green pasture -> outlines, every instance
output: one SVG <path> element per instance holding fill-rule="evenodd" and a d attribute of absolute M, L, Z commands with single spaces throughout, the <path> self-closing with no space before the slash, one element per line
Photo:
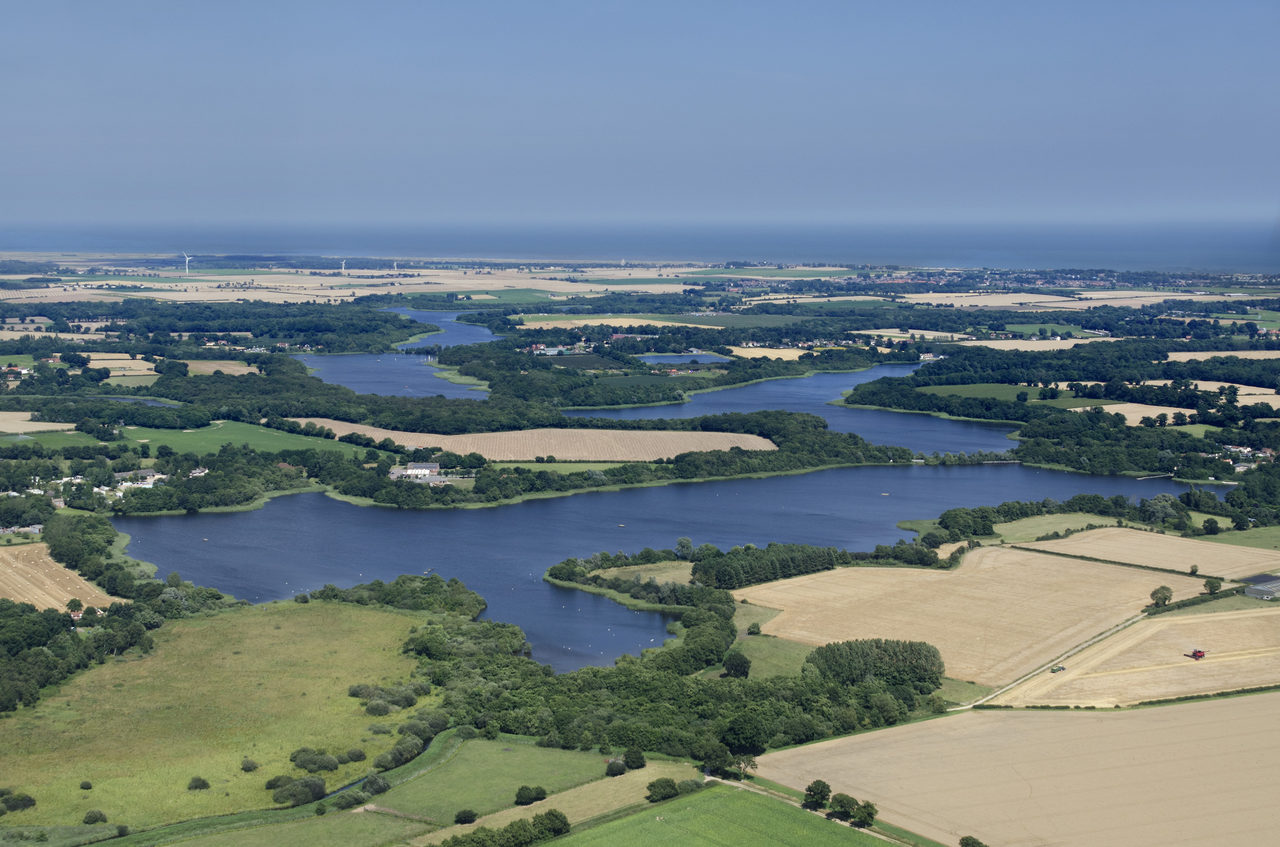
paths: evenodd
<path fill-rule="evenodd" d="M 1245 531 L 1227 530 L 1215 535 L 1200 536 L 1202 540 L 1223 544 L 1265 549 L 1275 549 L 1280 550 L 1280 526 L 1264 526 L 1250 529 Z M 1230 526 L 1230 520 L 1218 517 L 1218 522 L 1224 527 Z"/>
<path fill-rule="evenodd" d="M 1116 526 L 1116 519 L 1095 514 L 1071 512 L 1067 513 L 1035 516 L 1014 521 L 994 525 L 995 533 L 1000 536 L 1003 543 L 1025 543 L 1055 532 L 1065 532 L 1081 529 L 1091 524 L 1099 526 Z"/>
<path fill-rule="evenodd" d="M 349 684 L 400 681 L 407 677 L 414 664 L 399 648 L 420 615 L 346 604 L 313 602 L 309 604 L 286 603 L 244 608 L 204 618 L 168 622 L 153 634 L 156 646 L 151 656 L 127 655 L 77 675 L 34 707 L 0 721 L 0 761 L 4 761 L 4 784 L 35 796 L 37 806 L 5 820 L 6 824 L 62 825 L 79 823 L 88 809 L 104 810 L 110 822 L 138 827 L 272 806 L 264 781 L 277 774 L 302 775 L 288 760 L 289 752 L 304 746 L 336 752 L 362 747 L 370 760 L 391 747 L 396 736 L 369 734 L 370 718 L 347 692 Z M 322 775 L 335 787 L 363 776 L 370 766 L 367 760 Z M 186 790 L 193 776 L 204 777 L 212 787 L 203 791 Z M 243 773 L 239 764 L 247 756 L 262 764 L 255 773 Z M 81 780 L 92 781 L 92 791 L 80 790 Z"/>
<path fill-rule="evenodd" d="M 1210 613 L 1251 610 L 1273 609 L 1277 607 L 1276 601 L 1268 601 L 1242 595 L 1233 595 L 1209 602 L 1165 613 L 1169 615 L 1192 615 Z"/>
<path fill-rule="evenodd" d="M 1049 335 L 1062 335 L 1069 332 L 1077 336 L 1087 336 L 1082 326 L 1077 325 L 1052 323 L 1031 323 L 1007 324 L 1006 329 L 1010 332 L 1014 332 L 1029 335 L 1038 335 L 1040 328 L 1044 328 Z"/>
<path fill-rule="evenodd" d="M 625 566 L 598 572 L 602 575 L 610 578 L 637 579 L 642 582 L 646 582 L 651 579 L 660 584 L 670 582 L 681 584 L 689 584 L 691 577 L 692 563 L 686 561 L 675 560 L 650 564 Z"/>
<path fill-rule="evenodd" d="M 798 676 L 805 659 L 815 650 L 814 646 L 768 635 L 747 636 L 743 627 L 739 630 L 740 636 L 734 647 L 742 652 L 751 662 L 749 674 L 750 678 L 765 678 L 779 676 Z M 718 676 L 723 669 L 717 665 L 714 673 L 708 673 L 707 676 Z"/>
<path fill-rule="evenodd" d="M 72 430 L 66 431 L 54 431 L 0 436 L 0 443 L 11 444 L 18 444 L 33 441 L 47 447 L 55 449 L 68 446 L 92 446 L 102 443 L 85 433 Z"/>
<path fill-rule="evenodd" d="M 630 847 L 667 847 L 675 843 L 685 847 L 763 847 L 768 844 L 789 847 L 882 847 L 884 841 L 775 798 L 727 786 L 715 786 L 650 807 L 627 817 L 563 837 L 557 842 L 565 847 L 613 847 L 620 844 Z"/>
<path fill-rule="evenodd" d="M 970 703 L 994 691 L 995 687 L 982 685 L 975 683 L 944 677 L 940 688 L 936 693 L 944 700 L 958 705 Z"/>
<path fill-rule="evenodd" d="M 140 374 L 136 375 L 125 375 L 109 377 L 106 381 L 107 384 L 125 386 L 144 386 L 153 384 L 159 378 L 159 374 Z"/>
<path fill-rule="evenodd" d="M 123 436 L 134 443 L 149 443 L 154 451 L 159 445 L 167 445 L 179 453 L 190 452 L 200 455 L 216 452 L 225 444 L 248 444 L 251 448 L 266 452 L 277 452 L 283 450 L 325 449 L 338 451 L 355 456 L 363 456 L 368 448 L 334 440 L 295 434 L 256 425 L 233 421 L 222 421 L 194 430 L 161 429 L 141 427 L 124 427 Z"/>
<path fill-rule="evenodd" d="M 0 354 L 0 364 L 6 367 L 33 368 L 36 360 L 32 355 L 12 353 L 10 354 Z"/>
<path fill-rule="evenodd" d="M 514 805 L 515 792 L 521 785 L 542 786 L 551 794 L 604 777 L 608 756 L 595 752 L 581 752 L 535 746 L 531 739 L 503 735 L 497 740 L 474 739 L 463 744 L 453 755 L 421 775 L 397 786 L 377 798 L 378 805 L 443 826 L 451 825 L 458 809 L 470 808 L 483 815 Z"/>
<path fill-rule="evenodd" d="M 263 814 L 260 824 L 247 828 L 238 828 L 194 838 L 166 838 L 158 843 L 180 842 L 185 847 L 316 847 L 320 845 L 348 845 L 352 847 L 378 847 L 405 843 L 434 829 L 430 824 L 383 813 L 356 813 L 332 810 L 322 817 L 310 812 L 307 817 L 281 822 L 274 822 L 271 815 Z M 122 844 L 153 844 L 157 841 L 141 833 L 136 839 L 126 839 Z"/>
<path fill-rule="evenodd" d="M 457 292 L 459 300 L 466 296 L 485 295 L 484 299 L 469 301 L 473 303 L 481 303 L 486 307 L 490 305 L 518 305 L 543 302 L 563 296 L 554 294 L 546 290 L 533 288 L 516 289 L 498 289 L 492 290 L 480 289 L 461 291 Z"/>
<path fill-rule="evenodd" d="M 954 396 L 976 398 L 990 398 L 1003 401 L 1016 402 L 1019 393 L 1026 392 L 1028 396 L 1028 403 L 1064 408 L 1077 408 L 1109 405 L 1118 401 L 1103 399 L 1073 398 L 1068 390 L 1061 388 L 1059 397 L 1053 400 L 1038 400 L 1039 387 L 989 383 L 924 386 L 915 389 L 921 392 L 941 396 Z"/>

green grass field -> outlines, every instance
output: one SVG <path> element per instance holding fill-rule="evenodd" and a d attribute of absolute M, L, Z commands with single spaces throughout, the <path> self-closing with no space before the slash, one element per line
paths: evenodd
<path fill-rule="evenodd" d="M 1063 513 L 1057 514 L 1036 516 L 994 525 L 995 533 L 1000 536 L 1004 543 L 1026 543 L 1051 533 L 1079 529 L 1091 524 L 1102 526 L 1115 526 L 1116 519 L 1088 513 Z"/>
<path fill-rule="evenodd" d="M 514 805 L 515 792 L 521 785 L 540 786 L 553 793 L 602 778 L 609 757 L 595 752 L 581 752 L 539 747 L 529 739 L 503 735 L 497 740 L 474 739 L 465 743 L 450 757 L 419 777 L 397 786 L 376 799 L 378 805 L 445 826 L 452 824 L 454 813 L 468 807 L 483 815 Z"/>
<path fill-rule="evenodd" d="M 1009 324 L 1005 326 L 1009 332 L 1013 332 L 1031 335 L 1037 335 L 1041 327 L 1045 328 L 1049 335 L 1061 335 L 1067 332 L 1071 332 L 1075 335 L 1088 337 L 1081 326 L 1059 323 L 1022 323 L 1020 324 Z"/>
<path fill-rule="evenodd" d="M 602 572 L 605 576 L 627 579 L 637 578 L 641 581 L 646 581 L 652 578 L 659 583 L 673 582 L 681 584 L 688 584 L 691 577 L 692 562 L 674 560 L 643 565 L 634 565 L 615 568 Z"/>
<path fill-rule="evenodd" d="M 241 609 L 208 617 L 169 622 L 154 633 L 156 648 L 149 657 L 128 656 L 84 672 L 45 697 L 37 706 L 0 720 L 0 750 L 4 785 L 30 794 L 38 800 L 35 808 L 6 816 L 4 824 L 77 825 L 89 808 L 105 811 L 109 821 L 137 827 L 271 806 L 264 782 L 276 774 L 302 775 L 288 761 L 289 752 L 304 746 L 339 752 L 360 746 L 371 759 L 392 746 L 395 735 L 370 735 L 372 720 L 346 692 L 349 684 L 404 680 L 414 664 L 399 649 L 409 630 L 423 616 L 346 604 L 313 602 L 309 604 L 282 603 Z M 363 761 L 323 775 L 335 787 L 363 776 L 370 764 Z M 212 785 L 208 791 L 187 791 L 187 782 L 200 775 Z M 262 764 L 255 773 L 242 773 L 239 762 L 247 756 Z M 78 789 L 82 779 L 93 782 L 90 792 Z"/>
<path fill-rule="evenodd" d="M 1027 403 L 1051 406 L 1057 408 L 1074 408 L 1110 405 L 1118 401 L 1103 399 L 1073 398 L 1068 390 L 1063 389 L 1058 398 L 1050 400 L 1037 399 L 1040 388 L 1014 385 L 986 383 L 974 384 L 924 386 L 917 388 L 918 391 L 939 396 L 951 396 L 983 398 L 987 397 L 1008 402 L 1016 402 L 1019 393 L 1026 392 L 1028 396 Z"/>
<path fill-rule="evenodd" d="M 717 786 L 652 806 L 630 816 L 564 837 L 556 843 L 565 847 L 649 847 L 669 847 L 675 843 L 685 847 L 755 847 L 759 845 L 784 845 L 788 847 L 883 846 L 884 841 L 813 813 L 804 811 L 781 800 L 726 786 Z"/>
<path fill-rule="evenodd" d="M 289 450 L 323 449 L 340 451 L 349 455 L 363 456 L 367 448 L 333 440 L 287 433 L 283 431 L 235 421 L 223 421 L 195 430 L 159 429 L 140 427 L 124 427 L 123 436 L 133 443 L 149 443 L 154 451 L 159 445 L 166 445 L 178 452 L 191 452 L 200 455 L 218 451 L 224 444 L 247 444 L 254 449 L 269 452 Z"/>
<path fill-rule="evenodd" d="M 34 433 L 23 435 L 12 435 L 0 436 L 0 443 L 8 444 L 29 442 L 33 441 L 51 448 L 59 448 L 67 446 L 90 446 L 100 444 L 97 440 L 85 433 L 74 431 L 49 431 L 51 432 Z"/>
<path fill-rule="evenodd" d="M 1248 610 L 1275 609 L 1278 604 L 1274 601 L 1268 601 L 1242 595 L 1232 595 L 1209 602 L 1165 613 L 1169 615 L 1187 615 Z"/>
<path fill-rule="evenodd" d="M 132 386 L 144 386 L 153 384 L 159 378 L 159 374 L 140 374 L 134 375 L 113 376 L 107 379 L 106 383 L 111 385 Z"/>
<path fill-rule="evenodd" d="M 744 636 L 734 645 L 752 662 L 749 674 L 750 678 L 766 678 L 776 676 L 795 676 L 799 674 L 804 661 L 814 650 L 814 646 L 768 635 Z"/>
<path fill-rule="evenodd" d="M 404 843 L 434 829 L 430 824 L 386 814 L 340 812 L 332 809 L 327 815 L 309 817 L 275 824 L 267 817 L 260 826 L 244 828 L 179 841 L 185 847 L 316 847 L 320 845 L 342 845 L 346 847 L 379 847 Z M 155 844 L 144 832 L 135 838 L 111 844 Z"/>
<path fill-rule="evenodd" d="M 1200 539 L 1216 543 L 1266 549 L 1280 549 L 1280 526 L 1265 526 L 1242 531 L 1229 530 L 1216 535 L 1200 536 Z M 1227 526 L 1231 525 L 1226 519 L 1218 518 L 1220 524 Z"/>
<path fill-rule="evenodd" d="M 957 704 L 967 704 L 994 691 L 994 687 L 944 677 L 940 688 L 936 693 L 946 701 Z"/>

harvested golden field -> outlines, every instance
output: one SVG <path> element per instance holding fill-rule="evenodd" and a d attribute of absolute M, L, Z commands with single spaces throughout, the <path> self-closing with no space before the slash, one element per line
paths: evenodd
<path fill-rule="evenodd" d="M 1006 684 L 1137 613 L 1150 602 L 1149 593 L 1160 584 L 1170 585 L 1177 599 L 1193 596 L 1202 589 L 1202 579 L 1149 573 L 1129 568 L 1044 555 L 1013 548 L 989 547 L 971 552 L 954 572 L 897 568 L 844 568 L 735 590 L 734 598 L 783 611 L 762 628 L 768 634 L 816 646 L 836 641 L 878 637 L 927 641 L 940 649 L 948 677 L 990 685 Z"/>
<path fill-rule="evenodd" d="M 1184 361 L 1203 360 L 1214 357 L 1229 356 L 1244 359 L 1257 360 L 1280 359 L 1280 350 L 1227 350 L 1223 351 L 1178 351 L 1168 353 L 1168 361 Z"/>
<path fill-rule="evenodd" d="M 732 346 L 728 347 L 735 356 L 752 359 L 759 358 L 769 358 L 790 361 L 798 360 L 803 354 L 813 352 L 806 349 L 792 348 L 753 347 Z"/>
<path fill-rule="evenodd" d="M 1276 763 L 1280 758 L 1280 733 L 1269 731 L 1280 708 L 1280 692 L 1259 695 L 1120 712 L 971 711 L 947 718 L 877 731 L 760 756 L 758 775 L 802 790 L 812 779 L 823 778 L 836 790 L 876 804 L 883 819 L 948 845 L 968 834 L 1000 847 L 1044 847 L 1050 845 L 1089 847 L 1166 847 L 1170 845 L 1274 845 L 1275 825 L 1264 812 L 1274 798 Z"/>
<path fill-rule="evenodd" d="M 10 411 L 0 411 L 0 432 L 12 434 L 22 434 L 36 432 L 74 430 L 74 423 L 58 422 L 32 421 L 30 412 Z"/>
<path fill-rule="evenodd" d="M 1000 294 L 980 293 L 913 293 L 904 295 L 900 298 L 907 302 L 940 305 L 953 305 L 959 307 L 1016 308 L 1036 307 L 1043 310 L 1054 310 L 1068 308 L 1076 301 L 1072 298 L 1055 295 L 1039 294 L 1024 294 L 1004 293 Z"/>
<path fill-rule="evenodd" d="M 111 372 L 112 376 L 127 376 L 156 375 L 154 364 L 137 358 L 132 358 L 126 354 L 95 353 L 88 354 L 90 359 L 90 366 L 96 368 L 107 367 Z"/>
<path fill-rule="evenodd" d="M 1231 579 L 1280 570 L 1280 552 L 1240 546 L 1226 545 L 1195 539 L 1118 527 L 1108 527 L 1074 534 L 1066 538 L 1040 542 L 1029 542 L 1021 547 L 1187 572 L 1193 564 L 1199 567 L 1200 579 L 1210 575 Z M 1152 578 L 1164 578 L 1153 573 Z"/>
<path fill-rule="evenodd" d="M 15 546 L 0 546 L 0 596 L 18 602 L 30 603 L 40 609 L 51 608 L 63 610 L 70 599 L 77 598 L 86 606 L 104 609 L 116 600 L 75 572 L 49 558 L 47 545 L 38 543 Z"/>
<path fill-rule="evenodd" d="M 991 701 L 1003 705 L 1073 705 L 1110 707 L 1146 701 L 1280 684 L 1280 607 L 1269 609 L 1184 615 L 1167 614 L 1147 619 L 1065 660 L 1066 670 L 1055 674 L 1045 672 Z M 1203 649 L 1208 654 L 1198 662 L 1186 655 L 1193 649 Z"/>
<path fill-rule="evenodd" d="M 1048 339 L 1008 339 L 976 340 L 959 342 L 961 346 L 976 346 L 999 350 L 1038 351 L 1049 351 L 1070 349 L 1082 344 L 1097 342 L 1106 342 L 1119 340 L 1111 337 L 1085 337 L 1079 338 L 1052 340 Z"/>
<path fill-rule="evenodd" d="M 196 375 L 205 375 L 212 374 L 216 371 L 221 371 L 225 374 L 230 375 L 256 374 L 259 370 L 243 362 L 231 360 L 184 360 L 188 367 L 189 374 Z"/>
<path fill-rule="evenodd" d="M 1245 405 L 1256 403 L 1267 403 L 1274 406 L 1280 405 L 1280 398 L 1275 389 L 1265 388 L 1237 383 L 1206 380 L 1193 380 L 1192 385 L 1198 390 L 1217 393 L 1220 389 L 1232 387 L 1236 389 L 1240 404 Z M 1164 386 L 1170 384 L 1171 380 L 1150 380 L 1142 383 L 1146 385 Z"/>
<path fill-rule="evenodd" d="M 1111 403 L 1102 407 L 1109 414 L 1120 414 L 1124 416 L 1127 426 L 1139 426 L 1142 418 L 1147 417 L 1155 418 L 1158 414 L 1165 414 L 1170 418 L 1177 413 L 1187 414 L 1193 410 L 1183 408 L 1135 403 Z M 1093 407 L 1078 407 L 1070 411 L 1086 411 Z"/>
<path fill-rule="evenodd" d="M 727 450 L 735 446 L 750 450 L 777 450 L 776 445 L 760 436 L 729 433 L 550 428 L 461 435 L 443 435 L 399 431 L 323 418 L 292 418 L 299 423 L 311 422 L 332 430 L 340 436 L 353 432 L 366 435 L 378 441 L 387 438 L 409 447 L 438 447 L 461 454 L 476 452 L 493 461 L 528 461 L 540 456 L 552 455 L 561 460 L 578 461 L 651 461 L 693 451 Z"/>
<path fill-rule="evenodd" d="M 631 328 L 641 326 L 683 326 L 707 329 L 717 329 L 721 327 L 707 326 L 666 319 L 658 319 L 623 315 L 586 318 L 554 318 L 542 319 L 538 316 L 525 315 L 524 319 L 525 323 L 520 325 L 520 329 L 569 329 L 587 326 L 609 326 L 621 328 Z"/>

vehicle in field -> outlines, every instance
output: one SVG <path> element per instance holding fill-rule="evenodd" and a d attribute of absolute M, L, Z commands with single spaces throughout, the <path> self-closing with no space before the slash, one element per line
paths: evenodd
<path fill-rule="evenodd" d="M 1065 670 L 1065 665 L 1054 665 L 1050 670 L 1051 673 L 1057 673 Z"/>
<path fill-rule="evenodd" d="M 1197 661 L 1205 657 L 1206 653 L 1203 649 L 1193 649 L 1190 653 L 1184 655 Z"/>

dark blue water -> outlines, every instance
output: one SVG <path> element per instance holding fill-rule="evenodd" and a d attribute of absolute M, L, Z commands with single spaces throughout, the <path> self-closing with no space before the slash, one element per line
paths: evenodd
<path fill-rule="evenodd" d="M 730 361 L 730 357 L 723 356 L 712 353 L 698 353 L 676 354 L 662 353 L 660 354 L 647 354 L 636 356 L 640 360 L 650 364 L 662 365 L 669 364 L 700 363 L 710 363 Z"/>
<path fill-rule="evenodd" d="M 1273 220 L 1254 223 L 1060 225 L 1036 224 L 868 225 L 719 225 L 373 226 L 357 224 L 324 226 L 144 225 L 9 225 L 0 230 L 0 250 L 48 252 L 87 251 L 173 254 L 175 243 L 196 254 L 259 254 L 384 257 L 388 258 L 470 256 L 500 259 L 634 261 L 761 261 L 779 263 L 886 264 L 926 267 L 1051 268 L 1108 268 L 1118 270 L 1280 272 L 1280 235 Z"/>
<path fill-rule="evenodd" d="M 102 395 L 95 395 L 94 399 L 108 400 L 118 402 L 138 404 L 151 407 L 175 407 L 183 404 L 178 401 L 157 399 L 157 398 L 129 396 Z"/>
<path fill-rule="evenodd" d="M 441 376 L 443 372 L 422 355 L 372 354 L 343 354 L 337 355 L 297 354 L 293 357 L 304 363 L 315 376 L 329 383 L 343 385 L 359 393 L 389 396 L 419 397 L 439 395 L 452 398 L 483 399 L 489 394 L 486 389 L 449 382 Z M 398 346 L 408 348 L 437 345 L 443 347 L 487 342 L 497 337 L 488 328 L 455 322 L 459 312 L 439 312 L 400 308 L 392 310 L 419 322 L 439 326 L 443 331 Z"/>
<path fill-rule="evenodd" d="M 1082 492 L 1143 497 L 1186 489 L 1171 481 L 1078 475 L 1002 464 L 975 466 L 904 466 L 837 469 L 793 476 L 678 485 L 576 495 L 487 509 L 416 512 L 357 507 L 316 494 L 277 497 L 257 512 L 115 519 L 116 527 L 132 536 L 129 554 L 157 565 L 161 575 L 175 570 L 185 578 L 255 602 L 282 598 L 329 583 L 344 586 L 433 569 L 444 577 L 458 577 L 489 601 L 488 617 L 521 625 L 534 647 L 534 657 L 561 670 L 609 661 L 662 641 L 666 623 L 658 614 L 633 612 L 604 599 L 581 592 L 553 588 L 540 580 L 544 569 L 568 557 L 608 551 L 671 547 L 680 535 L 724 548 L 741 543 L 799 542 L 863 550 L 911 536 L 895 525 L 901 519 L 933 517 L 948 508 L 1014 500 L 1065 499 Z"/>
<path fill-rule="evenodd" d="M 714 414 L 775 409 L 809 413 L 825 418 L 831 431 L 856 433 L 872 443 L 903 446 L 922 453 L 1002 452 L 1016 445 L 1007 437 L 1015 428 L 999 424 L 947 420 L 926 415 L 851 408 L 829 404 L 854 386 L 883 377 L 904 376 L 920 366 L 914 363 L 880 365 L 856 373 L 819 373 L 811 376 L 772 380 L 745 386 L 695 394 L 685 403 L 612 410 L 574 410 L 565 412 L 567 416 L 636 419 L 685 418 Z"/>

